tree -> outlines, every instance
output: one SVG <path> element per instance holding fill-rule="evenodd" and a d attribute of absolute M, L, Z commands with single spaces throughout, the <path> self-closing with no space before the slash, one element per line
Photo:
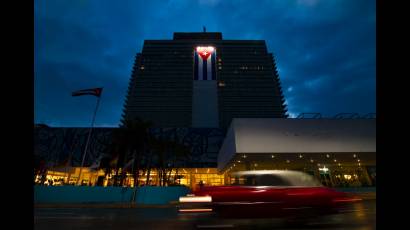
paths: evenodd
<path fill-rule="evenodd" d="M 179 168 L 177 164 L 183 162 L 184 162 L 190 157 L 191 151 L 190 147 L 187 146 L 182 143 L 177 142 L 177 144 L 175 148 L 175 156 L 174 167 L 176 168 L 176 172 L 174 177 L 174 181 L 176 181 L 178 178 L 178 168 Z"/>
<path fill-rule="evenodd" d="M 164 140 L 160 138 L 157 142 L 155 146 L 156 151 L 155 151 L 157 159 L 158 167 L 159 186 L 165 186 L 170 184 L 171 174 L 174 168 L 177 168 L 177 164 L 182 161 L 186 160 L 190 154 L 190 148 L 179 141 L 177 136 L 175 135 L 173 140 Z M 174 181 L 176 180 L 177 176 L 177 169 L 174 177 Z"/>
<path fill-rule="evenodd" d="M 140 162 L 145 152 L 149 138 L 149 129 L 153 124 L 150 122 L 144 121 L 141 119 L 137 118 L 133 120 L 125 120 L 124 125 L 119 128 L 114 130 L 112 136 L 112 141 L 108 148 L 112 159 L 118 159 L 115 168 L 114 186 L 118 186 L 116 185 L 122 186 L 126 178 L 126 174 L 129 170 L 133 174 L 135 183 L 135 186 L 138 186 L 139 172 L 140 168 Z M 119 171 L 120 167 L 122 170 L 119 176 Z"/>

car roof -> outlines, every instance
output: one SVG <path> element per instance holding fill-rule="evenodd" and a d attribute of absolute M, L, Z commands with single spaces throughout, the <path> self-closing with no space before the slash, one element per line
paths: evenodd
<path fill-rule="evenodd" d="M 246 176 L 267 175 L 276 175 L 284 179 L 294 186 L 310 186 L 308 187 L 315 186 L 322 186 L 320 182 L 318 181 L 312 176 L 304 172 L 299 171 L 287 170 L 254 170 L 250 171 L 244 171 L 234 172 L 230 174 L 235 177 L 238 176 Z"/>
<path fill-rule="evenodd" d="M 283 176 L 290 175 L 307 175 L 303 172 L 290 170 L 252 170 L 248 171 L 240 171 L 231 173 L 231 175 L 236 176 L 255 175 L 279 175 Z"/>

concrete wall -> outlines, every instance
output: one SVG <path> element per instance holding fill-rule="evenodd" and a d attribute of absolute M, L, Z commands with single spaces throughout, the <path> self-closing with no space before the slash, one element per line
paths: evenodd
<path fill-rule="evenodd" d="M 236 149 L 236 137 L 235 139 L 236 134 L 234 128 L 236 128 L 232 125 L 231 125 L 228 130 L 227 134 L 219 151 L 217 162 L 218 171 L 222 171 L 223 169 L 229 162 L 237 152 Z"/>
<path fill-rule="evenodd" d="M 179 186 L 171 187 L 157 187 L 145 186 L 147 187 L 142 187 L 138 188 L 136 196 L 136 203 L 139 204 L 167 204 L 172 201 L 178 201 L 180 196 L 184 196 L 190 192 L 190 190 L 186 187 Z"/>
<path fill-rule="evenodd" d="M 90 187 L 68 186 L 34 186 L 34 203 L 38 204 L 53 203 L 131 203 L 134 190 L 133 188 L 111 187 Z M 180 196 L 183 196 L 189 193 L 189 189 L 185 187 L 154 187 L 149 186 L 145 187 L 138 187 L 136 194 L 136 200 L 137 204 L 167 204 L 172 201 L 177 201 Z"/>
<path fill-rule="evenodd" d="M 100 203 L 123 202 L 130 202 L 132 197 L 133 190 L 132 188 L 112 187 L 103 187 L 61 186 L 34 186 L 34 203 L 85 203 L 91 202 Z"/>

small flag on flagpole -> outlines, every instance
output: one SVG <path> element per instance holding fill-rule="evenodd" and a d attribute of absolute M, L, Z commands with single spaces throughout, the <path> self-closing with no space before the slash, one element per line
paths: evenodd
<path fill-rule="evenodd" d="M 95 96 L 100 97 L 102 92 L 103 88 L 91 88 L 93 89 L 88 89 L 80 90 L 72 92 L 72 96 L 74 97 L 75 96 L 92 95 Z"/>

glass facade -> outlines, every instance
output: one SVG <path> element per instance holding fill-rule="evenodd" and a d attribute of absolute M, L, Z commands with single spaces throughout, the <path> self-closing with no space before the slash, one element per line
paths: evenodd
<path fill-rule="evenodd" d="M 195 189 L 201 184 L 209 186 L 213 186 L 224 185 L 225 178 L 225 174 L 218 174 L 216 168 L 180 168 L 167 172 L 167 179 L 163 186 L 186 186 Z M 52 186 L 69 185 L 76 185 L 78 182 L 80 167 L 70 169 L 65 172 L 61 171 L 56 171 L 52 169 L 46 172 L 45 177 L 44 185 Z M 81 185 L 94 186 L 110 186 L 114 185 L 116 179 L 114 170 L 110 173 L 106 175 L 103 170 L 96 171 L 92 171 L 87 168 L 83 168 L 81 178 L 82 182 Z M 139 179 L 139 185 L 160 186 L 160 181 L 159 174 L 157 169 L 151 169 L 149 180 L 147 171 L 140 171 Z M 122 186 L 133 187 L 135 186 L 133 174 L 127 173 L 124 179 L 124 182 Z M 42 184 L 42 175 L 35 175 L 35 184 Z M 122 173 L 120 169 L 118 173 Z"/>

